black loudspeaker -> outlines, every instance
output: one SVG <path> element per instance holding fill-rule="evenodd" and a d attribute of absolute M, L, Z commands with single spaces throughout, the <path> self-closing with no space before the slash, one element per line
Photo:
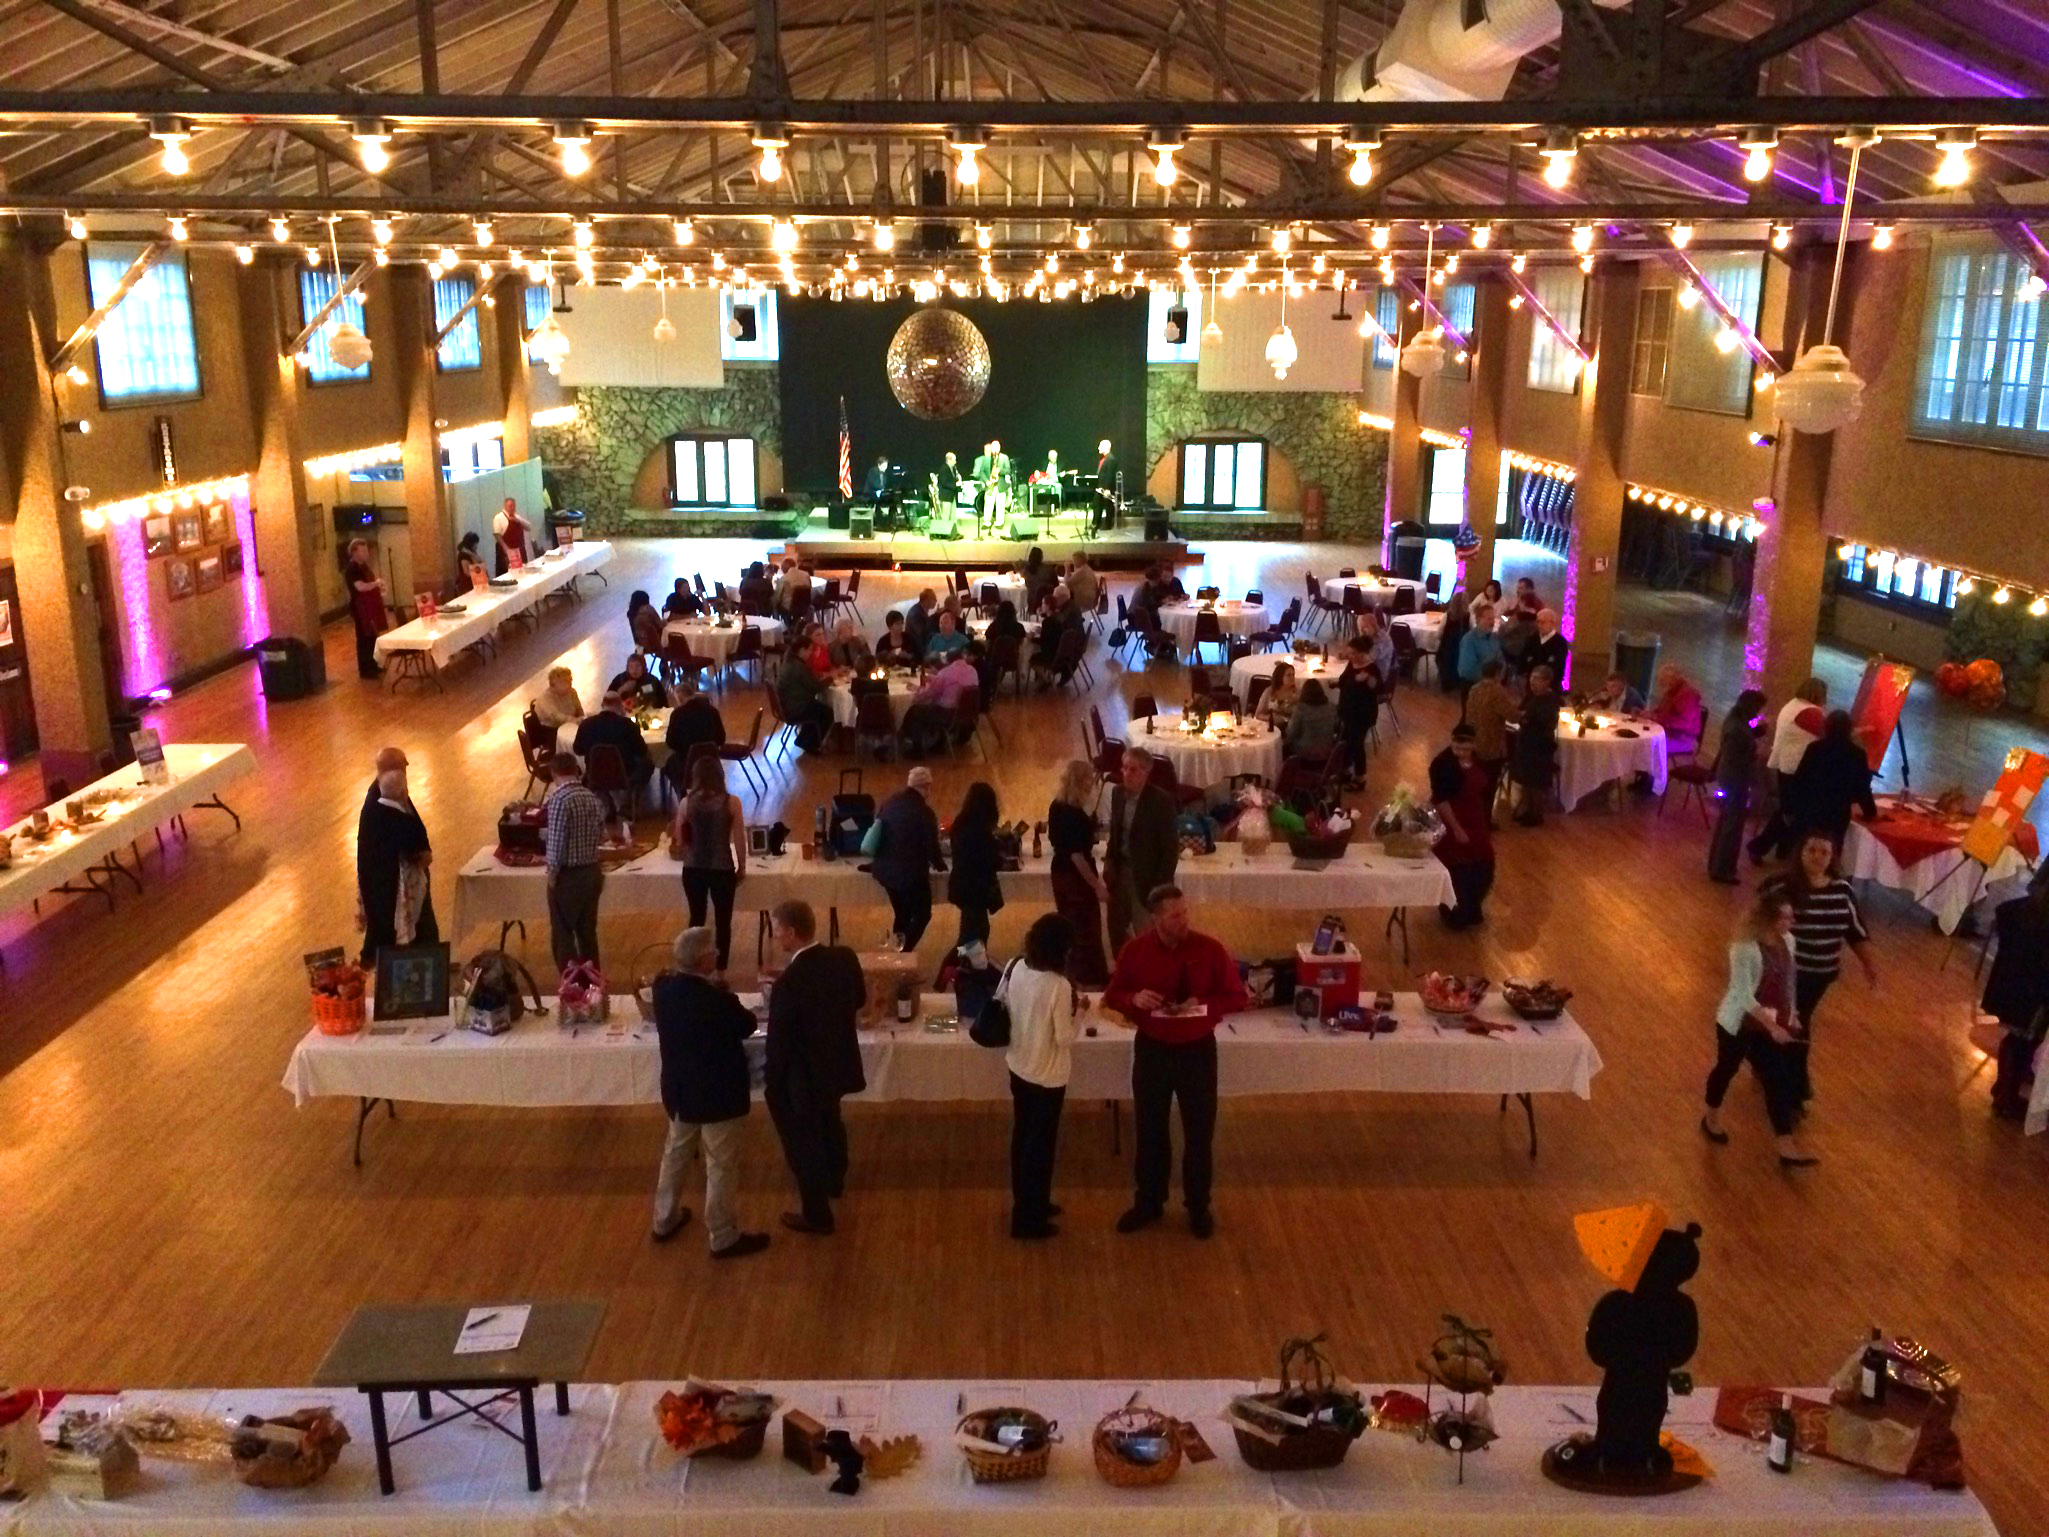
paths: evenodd
<path fill-rule="evenodd" d="M 860 506 L 849 510 L 847 527 L 852 540 L 872 540 L 874 536 L 874 515 L 872 507 Z"/>
<path fill-rule="evenodd" d="M 729 334 L 735 341 L 752 342 L 757 339 L 756 309 L 752 304 L 735 302 L 731 308 L 731 317 L 728 327 Z"/>
<path fill-rule="evenodd" d="M 1157 543 L 1167 542 L 1171 537 L 1167 511 L 1155 507 L 1146 510 L 1144 522 L 1144 536 L 1146 541 Z"/>
<path fill-rule="evenodd" d="M 836 498 L 828 505 L 828 527 L 833 530 L 843 531 L 849 529 L 849 506 L 845 500 Z"/>
<path fill-rule="evenodd" d="M 950 204 L 950 173 L 945 167 L 926 168 L 920 175 L 918 201 L 921 208 L 943 210 Z M 941 252 L 955 249 L 961 234 L 951 222 L 929 221 L 918 225 L 918 244 L 924 252 Z"/>
<path fill-rule="evenodd" d="M 1175 305 L 1168 310 L 1164 325 L 1164 339 L 1168 344 L 1179 345 L 1186 341 L 1189 317 L 1187 307 L 1180 305 Z"/>
<path fill-rule="evenodd" d="M 761 496 L 758 500 L 759 510 L 766 512 L 786 513 L 793 510 L 793 503 L 788 495 L 781 493 L 771 493 Z"/>

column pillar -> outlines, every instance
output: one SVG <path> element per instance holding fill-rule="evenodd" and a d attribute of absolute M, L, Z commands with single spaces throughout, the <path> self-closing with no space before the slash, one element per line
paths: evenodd
<path fill-rule="evenodd" d="M 45 254 L 18 233 L 0 237 L 0 343 L 0 495 L 14 508 L 12 551 L 21 629 L 36 710 L 40 765 L 45 783 L 60 776 L 77 785 L 98 777 L 97 756 L 112 745 L 110 713 L 84 530 L 79 513 L 63 499 L 67 476 L 61 445 L 61 417 L 46 357 L 60 343 Z"/>
<path fill-rule="evenodd" d="M 1393 427 L 1390 438 L 1387 475 L 1387 493 L 1383 523 L 1382 562 L 1392 565 L 1392 525 L 1403 520 L 1419 520 L 1423 486 L 1423 450 L 1419 418 L 1422 381 L 1401 368 L 1399 346 L 1394 367 Z M 1420 325 L 1404 305 L 1396 332 L 1399 340 L 1404 346 Z"/>
<path fill-rule="evenodd" d="M 392 593 L 396 602 L 409 605 L 415 592 L 448 590 L 454 579 L 454 536 L 441 472 L 432 290 L 424 267 L 411 264 L 387 268 L 387 292 L 392 309 L 393 365 L 405 411 L 402 460 L 411 573 L 410 590 Z"/>
<path fill-rule="evenodd" d="M 1500 497 L 1502 434 L 1510 321 L 1510 286 L 1501 274 L 1489 272 L 1477 278 L 1468 443 L 1465 484 L 1467 517 L 1480 542 L 1464 562 L 1464 588 L 1473 594 L 1493 576 L 1496 536 L 1495 512 Z"/>
<path fill-rule="evenodd" d="M 1599 269 L 1589 293 L 1591 359 L 1582 372 L 1572 532 L 1568 551 L 1561 623 L 1571 642 L 1570 679 L 1581 688 L 1605 676 L 1612 664 L 1617 561 L 1626 484 L 1622 467 L 1626 433 L 1631 346 L 1640 274 L 1635 263 L 1609 262 Z"/>
<path fill-rule="evenodd" d="M 1775 704 L 1790 698 L 1794 689 L 1812 673 L 1825 576 L 1828 538 L 1822 523 L 1836 434 L 1798 434 L 1780 424 L 1777 454 L 1782 473 L 1772 505 L 1757 510 L 1762 525 L 1756 546 L 1752 593 L 1746 626 L 1745 675 Z M 1834 252 L 1831 246 L 1816 243 L 1800 250 L 1794 259 L 1786 313 L 1786 359 L 1822 338 Z M 1863 247 L 1851 247 L 1835 334 L 1847 335 L 1856 270 Z"/>
<path fill-rule="evenodd" d="M 278 287 L 288 269 L 267 257 L 236 271 L 250 406 L 259 452 L 251 487 L 252 516 L 257 535 L 257 550 L 247 553 L 258 560 L 273 634 L 295 636 L 310 645 L 309 666 L 314 687 L 325 685 L 325 667 L 316 558 L 311 544 L 300 419 L 302 380 L 294 360 L 283 354 L 291 311 L 282 303 Z"/>
<path fill-rule="evenodd" d="M 525 277 L 517 272 L 499 281 L 494 296 L 497 302 L 491 312 L 495 326 L 496 360 L 504 409 L 503 458 L 508 465 L 533 457 L 531 437 L 530 371 L 524 328 Z"/>

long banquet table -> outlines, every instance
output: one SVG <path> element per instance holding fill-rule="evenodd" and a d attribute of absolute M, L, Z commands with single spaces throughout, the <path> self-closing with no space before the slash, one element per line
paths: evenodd
<path fill-rule="evenodd" d="M 1396 909 L 1452 903 L 1453 891 L 1445 868 L 1433 858 L 1401 859 L 1356 845 L 1319 868 L 1300 868 L 1285 846 L 1277 844 L 1256 859 L 1227 841 L 1213 855 L 1180 859 L 1175 878 L 1191 903 L 1301 911 Z M 741 910 L 766 910 L 782 900 L 802 899 L 819 909 L 886 906 L 883 889 L 853 860 L 805 860 L 794 850 L 773 858 L 751 857 L 737 896 Z M 537 866 L 506 866 L 487 845 L 458 871 L 451 939 L 459 944 L 472 925 L 500 925 L 546 918 L 545 872 Z M 680 863 L 660 847 L 607 873 L 601 913 L 681 913 Z M 1050 855 L 1042 855 L 999 877 L 1006 901 L 1051 905 Z M 945 901 L 945 875 L 934 872 L 935 901 Z"/>
<path fill-rule="evenodd" d="M 375 640 L 374 653 L 380 663 L 396 658 L 399 666 L 392 685 L 406 677 L 430 678 L 463 650 L 489 640 L 499 625 L 523 615 L 545 599 L 608 564 L 613 551 L 606 541 L 580 541 L 571 546 L 560 547 L 521 567 L 514 587 L 489 587 L 463 594 L 457 599 L 464 612 L 413 620 L 380 634 Z"/>
<path fill-rule="evenodd" d="M 82 832 L 62 832 L 43 844 L 28 843 L 21 837 L 26 821 L 8 830 L 14 837 L 14 861 L 0 872 L 0 916 L 30 907 L 36 900 L 83 877 L 113 903 L 112 886 L 102 887 L 96 876 L 111 878 L 110 862 L 132 881 L 137 880 L 118 859 L 120 849 L 190 810 L 205 807 L 236 816 L 219 798 L 223 787 L 255 771 L 256 758 L 246 744 L 175 743 L 163 747 L 170 781 L 162 786 L 143 785 L 140 767 L 132 762 L 65 798 L 89 798 L 97 791 L 113 789 L 139 793 L 136 799 L 111 804 L 102 820 Z"/>
<path fill-rule="evenodd" d="M 1943 933 L 1954 934 L 1968 910 L 1989 911 L 1991 906 L 2022 893 L 2033 865 L 2019 844 L 2010 841 L 1988 871 L 1962 852 L 1959 845 L 1970 818 L 1955 819 L 1946 828 L 1929 816 L 1904 813 L 1895 797 L 1879 797 L 1881 818 L 1901 822 L 1912 821 L 1923 835 L 1918 842 L 1896 840 L 1907 857 L 1905 864 L 1883 837 L 1859 818 L 1851 821 L 1842 846 L 1841 867 L 1847 877 L 1901 891 L 1930 913 Z M 2027 829 L 2031 847 L 2035 845 L 2032 827 Z"/>
<path fill-rule="evenodd" d="M 1978 1498 L 1880 1478 L 1822 1460 L 1802 1460 L 1789 1478 L 1769 1473 L 1759 1446 L 1712 1426 L 1713 1388 L 1675 1400 L 1666 1426 L 1707 1458 L 1715 1476 L 1694 1489 L 1659 1499 L 1613 1499 L 1574 1493 L 1547 1482 L 1537 1466 L 1543 1449 L 1594 1419 L 1592 1386 L 1506 1386 L 1491 1397 L 1499 1441 L 1465 1459 L 1461 1484 L 1451 1454 L 1408 1437 L 1367 1431 L 1337 1470 L 1265 1475 L 1246 1468 L 1220 1413 L 1232 1395 L 1272 1384 L 1243 1380 L 980 1381 L 976 1380 L 743 1382 L 854 1436 L 917 1435 L 924 1455 L 900 1478 L 865 1480 L 854 1499 L 829 1493 L 830 1474 L 812 1475 L 779 1456 L 781 1409 L 757 1460 L 682 1459 L 660 1440 L 653 1407 L 679 1381 L 573 1385 L 569 1416 L 537 1416 L 544 1489 L 528 1494 L 520 1446 L 508 1436 L 447 1431 L 397 1448 L 398 1492 L 378 1495 L 365 1401 L 333 1390 L 264 1388 L 126 1392 L 126 1403 L 227 1417 L 330 1404 L 354 1438 L 326 1479 L 302 1491 L 268 1492 L 243 1488 L 224 1464 L 147 1460 L 143 1488 L 109 1503 L 43 1492 L 0 1512 L 0 1533 L 30 1537 L 286 1532 L 327 1537 L 722 1537 L 741 1530 L 753 1537 L 1212 1537 L 1610 1537 L 1998 1537 Z M 1192 1421 L 1217 1455 L 1149 1491 L 1115 1490 L 1098 1476 L 1088 1448 L 1092 1426 L 1137 1393 L 1154 1409 Z M 951 1438 L 961 1410 L 1022 1403 L 1059 1422 L 1062 1432 L 1042 1481 L 974 1485 Z M 399 1437 L 420 1423 L 410 1395 L 393 1395 L 391 1433 Z M 61 1407 L 103 1407 L 112 1400 L 71 1395 Z"/>

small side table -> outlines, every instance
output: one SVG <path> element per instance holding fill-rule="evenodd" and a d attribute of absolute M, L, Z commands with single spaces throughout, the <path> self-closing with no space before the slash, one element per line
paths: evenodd
<path fill-rule="evenodd" d="M 312 1378 L 316 1386 L 356 1388 L 368 1397 L 380 1491 L 386 1496 L 394 1492 L 391 1447 L 470 1415 L 523 1445 L 529 1491 L 542 1489 L 533 1393 L 542 1382 L 554 1382 L 557 1415 L 569 1414 L 568 1383 L 582 1374 L 605 1310 L 602 1302 L 534 1302 L 518 1349 L 460 1356 L 453 1351 L 470 1310 L 469 1304 L 375 1305 L 359 1308 L 342 1330 Z M 422 1424 L 395 1438 L 389 1434 L 382 1395 L 387 1393 L 416 1393 Z M 514 1433 L 483 1412 L 492 1405 L 514 1398 L 520 1405 L 520 1430 Z M 437 1392 L 458 1407 L 436 1419 L 431 1402 Z M 460 1396 L 464 1392 L 490 1394 L 477 1402 Z"/>

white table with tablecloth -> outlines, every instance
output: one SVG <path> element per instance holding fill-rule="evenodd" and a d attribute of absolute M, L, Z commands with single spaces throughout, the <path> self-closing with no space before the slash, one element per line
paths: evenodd
<path fill-rule="evenodd" d="M 380 664 L 401 655 L 423 660 L 437 670 L 465 649 L 489 639 L 498 626 L 533 609 L 546 598 L 571 587 L 581 577 L 597 571 L 612 559 L 612 546 L 606 541 L 582 541 L 550 551 L 508 576 L 511 583 L 466 591 L 431 618 L 417 618 L 378 635 L 373 651 Z M 415 675 L 426 675 L 415 663 Z"/>
<path fill-rule="evenodd" d="M 1021 613 L 1025 605 L 1025 586 L 1023 577 L 1014 572 L 994 575 L 971 576 L 967 592 L 961 601 L 966 605 L 980 605 L 984 585 L 994 585 L 998 602 L 1006 600 L 1013 602 Z M 909 612 L 917 600 L 913 597 L 890 604 L 886 612 Z M 932 589 L 944 596 L 939 585 Z"/>
<path fill-rule="evenodd" d="M 1450 904 L 1454 894 L 1445 867 L 1432 857 L 1405 860 L 1359 844 L 1330 861 L 1296 861 L 1282 842 L 1255 856 L 1227 841 L 1212 855 L 1181 857 L 1175 879 L 1192 903 L 1303 911 L 1389 909 Z M 817 909 L 886 907 L 883 889 L 852 860 L 805 860 L 797 849 L 774 857 L 752 856 L 736 897 L 741 910 L 763 910 L 783 900 L 802 899 Z M 466 861 L 458 872 L 449 938 L 459 945 L 472 926 L 545 920 L 547 914 L 544 871 L 536 865 L 505 865 L 487 845 Z M 680 864 L 661 847 L 607 873 L 600 913 L 682 913 Z M 1007 901 L 1051 905 L 1050 854 L 1027 855 L 1020 870 L 1003 872 L 998 878 Z M 945 874 L 934 873 L 934 901 L 945 901 Z"/>
<path fill-rule="evenodd" d="M 1416 608 L 1421 609 L 1426 596 L 1424 584 L 1418 581 L 1392 577 L 1380 580 L 1370 577 L 1339 577 L 1325 580 L 1321 583 L 1323 595 L 1328 602 L 1343 603 L 1346 589 L 1356 589 L 1367 604 L 1377 608 L 1389 608 L 1394 606 L 1398 592 L 1411 591 Z"/>
<path fill-rule="evenodd" d="M 1234 723 L 1228 715 L 1216 719 L 1202 732 L 1183 730 L 1184 716 L 1177 713 L 1157 717 L 1154 732 L 1139 743 L 1149 752 L 1170 761 L 1180 784 L 1205 788 L 1223 785 L 1240 775 L 1258 775 L 1270 786 L 1278 780 L 1283 756 L 1281 736 L 1270 724 L 1250 719 Z"/>
<path fill-rule="evenodd" d="M 1407 630 L 1414 640 L 1419 652 L 1433 655 L 1439 650 L 1444 626 L 1444 610 L 1435 610 L 1431 612 L 1396 615 L 1391 618 L 1390 626 Z"/>
<path fill-rule="evenodd" d="M 1199 615 L 1205 611 L 1214 613 L 1222 634 L 1227 637 L 1245 637 L 1264 631 L 1269 626 L 1268 611 L 1263 604 L 1232 600 L 1220 600 L 1207 606 L 1190 601 L 1163 603 L 1157 611 L 1159 624 L 1174 640 L 1179 650 L 1184 654 L 1193 649 Z"/>
<path fill-rule="evenodd" d="M 664 642 L 676 637 L 686 639 L 693 654 L 723 668 L 739 642 L 744 627 L 759 628 L 763 649 L 773 650 L 782 644 L 783 621 L 772 617 L 746 616 L 725 627 L 703 619 L 671 620 L 664 625 L 663 636 Z"/>
<path fill-rule="evenodd" d="M 1713 1387 L 1673 1400 L 1665 1426 L 1706 1458 L 1715 1475 L 1696 1488 L 1661 1499 L 1617 1499 L 1573 1493 L 1543 1478 L 1541 1452 L 1595 1419 L 1595 1386 L 1507 1385 L 1490 1396 L 1499 1441 L 1463 1461 L 1417 1438 L 1367 1431 L 1336 1470 L 1267 1475 L 1246 1468 L 1223 1414 L 1232 1396 L 1274 1386 L 1266 1379 L 734 1380 L 779 1400 L 765 1451 L 754 1460 L 683 1459 L 661 1440 L 654 1407 L 681 1380 L 572 1385 L 569 1415 L 536 1414 L 543 1490 L 528 1494 L 520 1446 L 511 1437 L 453 1426 L 394 1449 L 395 1494 L 378 1495 L 367 1404 L 359 1394 L 307 1387 L 128 1392 L 126 1404 L 228 1418 L 330 1404 L 353 1437 L 330 1474 L 307 1489 L 279 1493 L 243 1488 L 224 1464 L 147 1459 L 144 1487 L 108 1503 L 43 1492 L 0 1512 L 6 1537 L 211 1537 L 248 1530 L 318 1537 L 822 1537 L 1473 1537 L 1998 1537 L 1977 1497 L 1881 1478 L 1821 1459 L 1801 1460 L 1791 1478 L 1769 1472 L 1760 1445 L 1712 1425 Z M 1132 1399 L 1194 1424 L 1216 1457 L 1184 1464 L 1167 1485 L 1141 1491 L 1115 1490 L 1096 1473 L 1088 1444 L 1093 1426 Z M 813 1474 L 780 1456 L 780 1409 L 796 1409 L 856 1437 L 918 1436 L 923 1456 L 898 1478 L 865 1480 L 854 1499 L 830 1493 L 831 1473 Z M 952 1436 L 963 1411 L 1023 1404 L 1062 1428 L 1043 1480 L 981 1486 L 970 1481 Z M 387 1395 L 393 1438 L 419 1427 L 412 1395 Z M 1421 1382 L 1360 1383 L 1369 1395 L 1393 1385 L 1422 1396 Z M 71 1395 L 59 1407 L 99 1408 L 112 1400 Z"/>
<path fill-rule="evenodd" d="M 1663 793 L 1668 779 L 1667 742 L 1663 728 L 1648 720 L 1600 717 L 1610 724 L 1588 726 L 1583 735 L 1575 717 L 1563 710 L 1557 739 L 1559 799 L 1568 811 L 1606 784 L 1617 781 L 1629 783 L 1639 771 L 1649 776 L 1654 792 Z"/>
<path fill-rule="evenodd" d="M 1851 879 L 1871 882 L 1908 894 L 1916 904 L 1931 913 L 1943 934 L 1954 934 L 1968 911 L 1988 912 L 1993 905 L 2023 893 L 2032 868 L 2020 849 L 2010 842 L 1988 870 L 1955 847 L 1936 850 L 1904 866 L 1860 818 L 1852 818 L 1839 855 L 1842 873 Z M 1879 799 L 1882 814 L 1892 805 L 1890 798 Z"/>
<path fill-rule="evenodd" d="M 837 726 L 851 728 L 856 724 L 858 704 L 852 689 L 847 682 L 833 681 L 828 684 L 824 692 Z M 890 703 L 896 722 L 900 726 L 920 686 L 920 679 L 892 671 L 887 681 Z"/>
<path fill-rule="evenodd" d="M 1293 667 L 1298 685 L 1312 678 L 1317 680 L 1329 691 L 1345 667 L 1340 660 L 1317 656 L 1301 656 L 1284 651 L 1257 653 L 1232 661 L 1229 671 L 1229 687 L 1242 704 L 1248 700 L 1252 680 L 1256 677 L 1272 678 L 1279 665 L 1286 663 Z"/>

